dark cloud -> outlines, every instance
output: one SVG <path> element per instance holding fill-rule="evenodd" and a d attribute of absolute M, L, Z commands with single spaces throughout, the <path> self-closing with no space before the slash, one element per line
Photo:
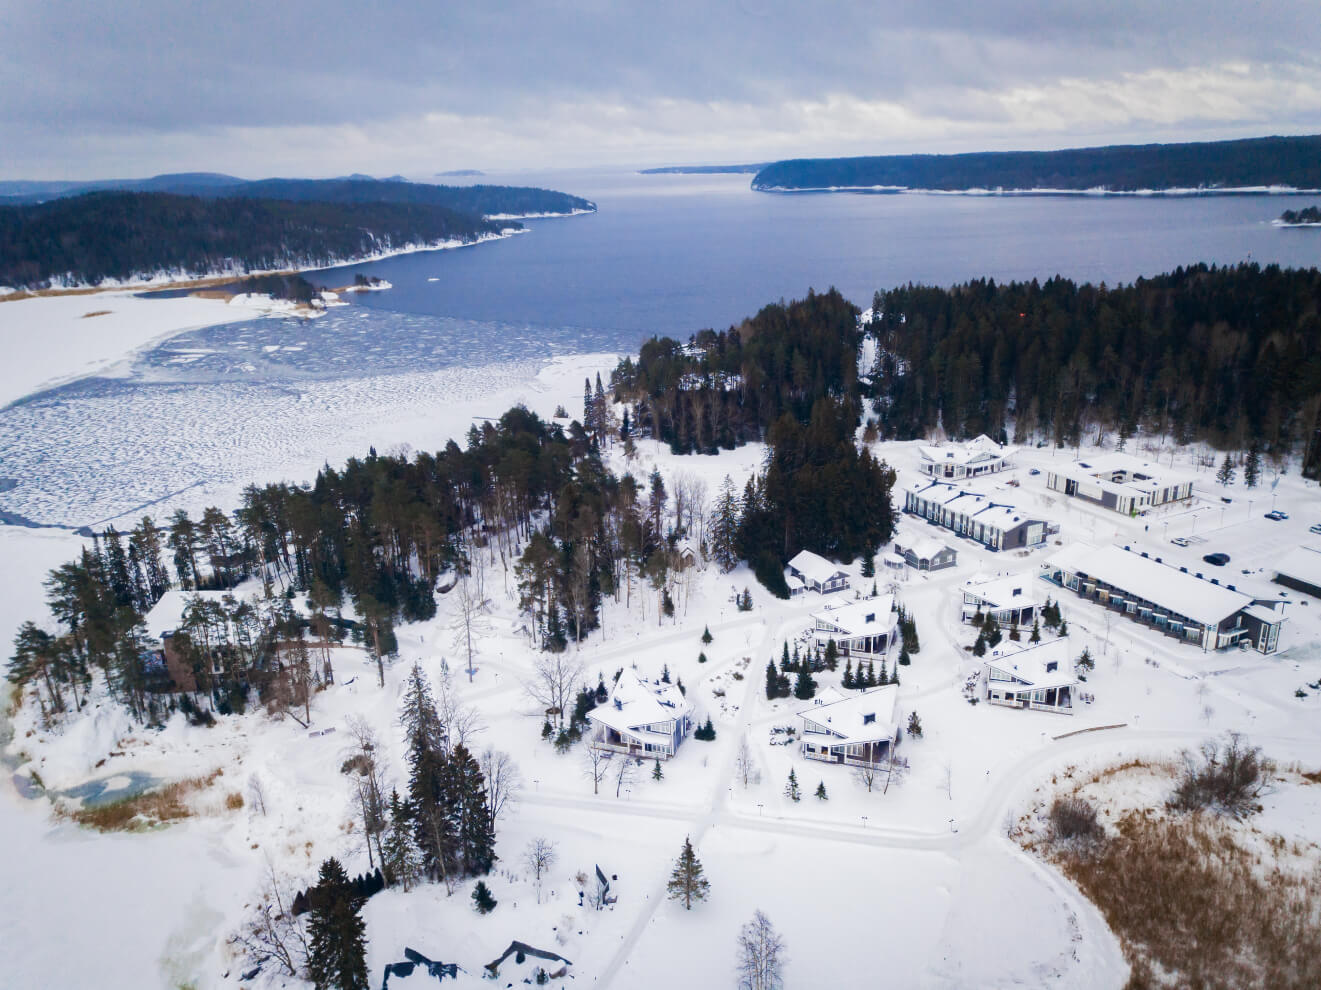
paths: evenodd
<path fill-rule="evenodd" d="M 6 135 L 0 171 L 12 176 L 40 166 L 86 175 L 138 148 L 145 163 L 154 147 L 178 156 L 190 145 L 209 154 L 224 134 L 322 127 L 389 118 L 404 126 L 429 114 L 462 121 L 502 121 L 512 135 L 569 107 L 619 108 L 623 117 L 601 119 L 600 127 L 651 129 L 658 101 L 693 106 L 696 127 L 703 107 L 718 104 L 778 114 L 781 129 L 793 124 L 783 107 L 841 99 L 906 107 L 917 119 L 929 115 L 986 129 L 1022 123 L 1000 95 L 1015 90 L 1048 90 L 1071 78 L 1101 82 L 1154 72 L 1185 73 L 1239 61 L 1268 77 L 1305 73 L 1295 114 L 1307 112 L 1307 90 L 1321 73 L 1321 21 L 1307 5 L 1135 0 L 1086 4 L 1044 0 L 927 3 L 754 0 L 628 4 L 598 0 L 462 3 L 451 0 L 374 5 L 298 0 L 268 4 L 142 0 L 119 3 L 0 1 L 0 123 Z M 261 146 L 232 150 L 256 172 L 266 171 Z M 719 136 L 694 133 L 694 151 Z M 1142 107 L 1128 108 L 1135 127 L 1142 126 Z"/>

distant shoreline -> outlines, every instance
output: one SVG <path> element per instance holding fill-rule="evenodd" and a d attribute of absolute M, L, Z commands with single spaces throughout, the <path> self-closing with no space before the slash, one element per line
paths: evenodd
<path fill-rule="evenodd" d="M 918 195 L 985 198 L 994 197 L 1012 198 L 1029 197 L 1110 198 L 1188 198 L 1226 196 L 1272 196 L 1321 194 L 1321 189 L 1302 188 L 1287 186 L 1204 187 L 1127 190 L 1114 190 L 1100 187 L 1087 189 L 1031 188 L 971 188 L 952 190 L 898 186 L 843 186 L 797 187 L 754 185 L 752 191 L 782 194 L 813 193 L 855 193 L 881 195 Z"/>

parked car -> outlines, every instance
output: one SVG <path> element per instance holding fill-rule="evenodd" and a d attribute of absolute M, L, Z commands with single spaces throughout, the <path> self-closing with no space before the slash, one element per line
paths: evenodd
<path fill-rule="evenodd" d="M 1216 552 L 1204 555 L 1203 560 L 1207 563 L 1217 566 L 1223 566 L 1230 561 L 1230 556 L 1222 552 Z"/>
<path fill-rule="evenodd" d="M 1321 523 L 1319 523 L 1314 525 L 1309 528 L 1309 532 L 1316 534 L 1321 534 Z"/>
<path fill-rule="evenodd" d="M 1279 510 L 1275 510 L 1265 514 L 1264 518 L 1274 521 L 1281 521 L 1288 518 L 1288 514 Z"/>
<path fill-rule="evenodd" d="M 1224 496 L 1221 496 L 1221 501 L 1226 504 L 1232 504 L 1232 498 Z"/>
<path fill-rule="evenodd" d="M 1029 475 L 1034 476 L 1040 475 L 1041 471 L 1035 468 L 1029 469 Z"/>
<path fill-rule="evenodd" d="M 1171 543 L 1178 546 L 1185 547 L 1190 546 L 1190 542 L 1187 538 L 1181 537 L 1176 537 L 1171 540 Z"/>

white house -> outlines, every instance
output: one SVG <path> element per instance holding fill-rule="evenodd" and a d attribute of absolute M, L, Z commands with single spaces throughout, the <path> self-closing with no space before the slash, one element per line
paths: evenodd
<path fill-rule="evenodd" d="M 1069 641 L 1067 637 L 1024 646 L 1005 639 L 984 658 L 986 700 L 990 704 L 1071 714 L 1078 681 L 1070 652 Z"/>
<path fill-rule="evenodd" d="M 595 748 L 625 753 L 631 756 L 668 759 L 673 756 L 692 728 L 692 710 L 682 692 L 672 684 L 644 682 L 632 669 L 625 668 L 615 683 L 608 700 L 588 713 L 590 745 Z"/>
<path fill-rule="evenodd" d="M 897 616 L 892 595 L 883 595 L 812 613 L 813 626 L 812 635 L 816 646 L 823 648 L 829 640 L 834 640 L 841 657 L 860 657 L 866 659 L 877 659 L 885 657 L 896 639 L 898 629 Z"/>
<path fill-rule="evenodd" d="M 929 522 L 981 543 L 990 549 L 998 551 L 1035 547 L 1045 542 L 1048 536 L 1058 532 L 1058 526 L 1014 506 L 1008 499 L 1008 495 L 990 491 L 983 491 L 935 479 L 905 491 L 904 512 L 923 517 Z"/>
<path fill-rule="evenodd" d="M 1009 460 L 1016 452 L 1016 448 L 1002 447 L 983 434 L 965 443 L 919 447 L 919 468 L 927 477 L 951 480 L 958 480 L 1003 471 L 1009 464 Z"/>
<path fill-rule="evenodd" d="M 1155 464 L 1121 452 L 1111 452 L 1052 469 L 1047 474 L 1047 487 L 1064 495 L 1089 501 L 1125 515 L 1135 515 L 1157 506 L 1190 498 L 1192 494 L 1193 479 Z"/>
<path fill-rule="evenodd" d="M 888 685 L 831 702 L 818 703 L 798 713 L 803 722 L 800 753 L 809 759 L 852 766 L 878 766 L 886 762 L 896 744 L 899 729 L 896 710 L 898 685 Z"/>
<path fill-rule="evenodd" d="M 848 575 L 835 564 L 810 551 L 802 550 L 788 562 L 789 575 L 801 580 L 806 588 L 824 594 L 847 589 L 848 585 Z"/>
<path fill-rule="evenodd" d="M 1037 615 L 1039 603 L 1034 586 L 1034 578 L 1030 573 L 989 579 L 979 575 L 964 584 L 960 619 L 965 622 L 972 622 L 979 612 L 984 616 L 993 616 L 1001 626 L 1008 628 L 1013 626 L 1030 627 Z"/>

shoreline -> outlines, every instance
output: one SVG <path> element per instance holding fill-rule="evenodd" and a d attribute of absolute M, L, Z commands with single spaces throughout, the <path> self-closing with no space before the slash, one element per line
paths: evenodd
<path fill-rule="evenodd" d="M 889 185 L 800 187 L 760 186 L 754 183 L 750 188 L 755 192 L 786 194 L 851 192 L 887 195 L 918 195 L 972 197 L 1081 197 L 1104 198 L 1188 198 L 1226 196 L 1272 196 L 1321 194 L 1321 190 L 1283 186 L 1252 186 L 1213 188 L 1191 187 L 1174 187 L 1163 189 L 1116 190 L 1096 186 L 1088 189 L 973 187 L 951 190 Z"/>
<path fill-rule="evenodd" d="M 528 232 L 520 228 L 506 228 L 498 233 L 482 235 L 470 241 L 451 240 L 407 245 L 402 247 L 316 267 L 212 273 L 184 278 L 156 276 L 138 281 L 111 280 L 93 285 L 81 285 L 33 290 L 0 287 L 0 303 L 37 298 L 89 295 L 101 293 L 128 292 L 147 295 L 158 292 L 192 288 L 203 289 L 227 284 L 252 276 L 279 275 L 300 275 L 378 261 L 407 254 L 463 248 L 505 239 Z"/>

